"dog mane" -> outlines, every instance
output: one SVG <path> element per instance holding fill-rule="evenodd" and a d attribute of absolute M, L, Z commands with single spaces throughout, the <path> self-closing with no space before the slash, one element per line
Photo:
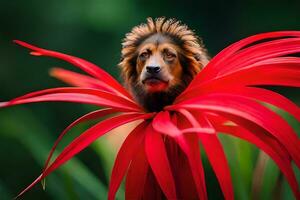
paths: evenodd
<path fill-rule="evenodd" d="M 175 19 L 167 19 L 163 17 L 154 19 L 150 18 L 147 18 L 147 22 L 134 27 L 132 29 L 125 37 L 122 44 L 121 59 L 119 66 L 121 69 L 121 74 L 123 78 L 125 86 L 129 89 L 131 84 L 133 84 L 136 79 L 136 72 L 135 68 L 137 55 L 137 50 L 140 44 L 145 40 L 152 35 L 157 34 L 161 34 L 170 37 L 183 51 L 184 56 L 188 64 L 187 69 L 193 76 L 199 72 L 209 61 L 208 55 L 201 38 L 197 37 L 195 33 L 184 24 L 179 21 Z"/>
<path fill-rule="evenodd" d="M 166 105 L 171 104 L 176 97 L 185 89 L 190 82 L 204 66 L 208 63 L 209 57 L 207 56 L 207 52 L 201 39 L 197 37 L 195 33 L 184 24 L 177 20 L 173 19 L 167 19 L 163 17 L 155 19 L 148 18 L 146 23 L 134 27 L 125 37 L 122 44 L 121 61 L 119 64 L 124 82 L 124 86 L 130 91 L 138 102 L 148 111 L 157 111 L 162 109 Z M 140 85 L 138 74 L 136 70 L 136 65 L 139 46 L 147 39 L 156 34 L 158 34 L 169 38 L 174 44 L 180 48 L 179 60 L 183 69 L 182 75 L 180 83 L 170 88 L 167 92 L 146 94 L 142 85 Z"/>
<path fill-rule="evenodd" d="M 207 64 L 208 60 L 207 52 L 201 39 L 195 35 L 195 33 L 184 24 L 179 21 L 175 19 L 167 19 L 163 17 L 154 19 L 150 18 L 147 18 L 147 23 L 142 24 L 134 27 L 131 32 L 127 33 L 125 38 L 123 41 L 122 46 L 121 57 L 122 61 L 120 64 L 122 67 L 122 62 L 130 60 L 134 55 L 138 46 L 146 39 L 150 36 L 158 33 L 170 37 L 177 42 L 180 47 L 185 51 L 185 56 L 192 56 L 199 61 L 202 61 L 202 64 L 205 65 Z"/>

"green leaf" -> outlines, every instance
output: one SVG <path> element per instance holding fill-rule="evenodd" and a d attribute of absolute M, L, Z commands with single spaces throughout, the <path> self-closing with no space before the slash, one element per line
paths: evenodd
<path fill-rule="evenodd" d="M 41 122 L 28 110 L 22 109 L 19 107 L 16 109 L 12 108 L 9 110 L 2 110 L 0 114 L 0 124 L 3 133 L 6 136 L 12 137 L 27 148 L 29 153 L 33 156 L 36 161 L 40 166 L 42 170 L 46 157 L 49 152 L 53 140 L 50 135 L 51 135 L 47 129 L 41 125 Z M 81 162 L 78 159 L 74 158 L 58 170 L 62 177 L 68 176 L 72 178 L 72 181 L 68 181 L 64 183 L 64 189 L 57 187 L 58 185 L 63 184 L 62 180 L 51 181 L 55 177 L 55 173 L 48 178 L 47 179 L 47 189 L 49 188 L 50 193 L 57 199 L 66 199 L 66 195 L 69 197 L 74 197 L 74 193 L 78 195 L 76 190 L 69 185 L 74 181 L 83 188 L 86 193 L 94 199 L 105 199 L 107 195 L 106 186 L 96 178 L 90 170 Z M 65 196 L 65 191 L 69 191 Z M 57 152 L 53 155 L 56 156 Z"/>

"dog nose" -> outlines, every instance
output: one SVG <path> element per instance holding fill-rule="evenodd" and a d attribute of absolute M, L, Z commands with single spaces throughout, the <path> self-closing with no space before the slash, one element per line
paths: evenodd
<path fill-rule="evenodd" d="M 146 66 L 146 71 L 151 74 L 156 74 L 157 73 L 162 69 L 158 66 Z"/>

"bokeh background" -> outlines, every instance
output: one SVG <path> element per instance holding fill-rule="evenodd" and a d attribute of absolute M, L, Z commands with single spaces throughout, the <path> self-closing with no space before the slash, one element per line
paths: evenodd
<path fill-rule="evenodd" d="M 187 24 L 203 39 L 212 57 L 229 44 L 245 37 L 256 33 L 279 30 L 300 30 L 300 0 L 272 1 L 253 0 L 249 1 L 216 1 L 200 0 L 196 1 L 188 0 L 101 0 L 54 0 L 50 1 L 32 0 L 0 0 L 0 101 L 5 101 L 31 91 L 65 85 L 48 75 L 49 69 L 56 66 L 74 70 L 73 67 L 64 62 L 49 58 L 38 58 L 28 55 L 28 51 L 12 43 L 13 38 L 23 40 L 45 48 L 51 49 L 81 57 L 97 64 L 119 79 L 119 71 L 117 67 L 120 55 L 121 41 L 125 34 L 134 26 L 145 21 L 147 16 L 156 17 L 163 16 L 177 18 Z M 42 103 L 0 109 L 0 200 L 11 199 L 40 174 L 43 164 L 52 145 L 58 135 L 67 125 L 80 116 L 96 108 L 91 106 L 63 103 Z M 41 185 L 37 185 L 21 199 L 48 200 L 106 199 L 107 187 L 112 166 L 118 146 L 124 135 L 121 131 L 101 138 L 65 165 L 48 177 L 46 181 L 46 191 L 43 191 Z M 242 200 L 253 199 L 293 199 L 291 192 L 274 163 L 261 153 L 253 146 L 240 140 L 227 137 L 221 137 L 230 163 L 234 183 L 236 199 Z M 219 187 L 210 166 L 204 158 L 209 199 L 222 199 Z M 93 123 L 87 123 L 74 128 L 58 148 L 60 150 L 71 140 Z M 300 101 L 299 89 L 273 88 L 293 100 L 299 105 Z M 299 132 L 300 126 L 294 119 L 284 113 L 282 113 Z M 124 199 L 123 187 L 118 194 L 118 199 Z"/>

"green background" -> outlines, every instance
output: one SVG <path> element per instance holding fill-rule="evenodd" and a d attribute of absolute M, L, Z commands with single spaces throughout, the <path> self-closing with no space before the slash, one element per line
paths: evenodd
<path fill-rule="evenodd" d="M 55 66 L 73 69 L 70 65 L 64 62 L 49 58 L 37 58 L 28 55 L 28 51 L 12 43 L 13 39 L 23 40 L 45 48 L 55 50 L 84 58 L 97 64 L 119 79 L 117 65 L 119 61 L 122 38 L 132 27 L 145 21 L 148 16 L 155 17 L 164 16 L 178 19 L 189 25 L 196 33 L 202 37 L 212 57 L 228 45 L 247 36 L 263 32 L 279 30 L 300 30 L 300 0 L 264 1 L 260 0 L 246 1 L 216 1 L 168 0 L 164 1 L 156 0 L 55 0 L 51 1 L 33 0 L 0 0 L 0 101 L 5 101 L 31 91 L 65 85 L 48 75 L 49 69 Z M 0 109 L 0 200 L 13 198 L 16 194 L 38 176 L 52 144 L 59 133 L 74 120 L 87 112 L 95 109 L 95 107 L 64 103 L 42 103 Z M 40 185 L 35 186 L 32 190 L 24 195 L 23 199 L 92 199 L 105 199 L 111 169 L 116 149 L 106 137 L 96 142 L 73 159 L 63 167 L 49 176 L 45 193 Z M 261 199 L 273 199 L 275 194 L 278 199 L 276 184 L 281 183 L 282 199 L 293 199 L 291 192 L 286 183 L 279 174 L 273 162 L 265 158 L 257 149 L 245 142 L 227 137 L 221 137 L 232 169 L 236 199 L 250 199 L 254 197 Z M 204 158 L 209 197 L 214 200 L 222 198 L 219 187 L 212 171 Z M 262 176 L 262 185 L 258 193 L 254 194 L 251 189 L 253 174 L 258 160 L 266 162 L 266 168 Z M 60 150 L 73 138 L 80 133 L 91 124 L 85 124 L 75 128 L 59 147 Z M 293 89 L 273 88 L 299 103 L 299 90 Z M 286 115 L 288 119 L 299 131 L 299 124 Z M 122 187 L 117 198 L 123 199 Z"/>

